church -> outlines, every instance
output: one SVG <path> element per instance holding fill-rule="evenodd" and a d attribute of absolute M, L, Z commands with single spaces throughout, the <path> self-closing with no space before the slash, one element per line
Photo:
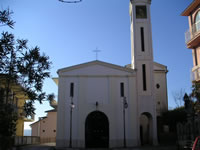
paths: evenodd
<path fill-rule="evenodd" d="M 167 84 L 166 75 L 168 71 L 166 66 L 153 61 L 152 32 L 150 10 L 151 0 L 130 0 L 130 8 L 129 8 L 131 23 L 130 27 L 131 37 L 131 63 L 125 66 L 121 66 L 100 61 L 97 60 L 60 69 L 57 71 L 58 75 L 54 80 L 58 86 L 58 100 L 56 145 L 58 147 L 87 148 L 109 148 L 132 147 L 148 144 L 157 145 L 157 119 L 161 114 L 161 113 L 168 110 Z"/>

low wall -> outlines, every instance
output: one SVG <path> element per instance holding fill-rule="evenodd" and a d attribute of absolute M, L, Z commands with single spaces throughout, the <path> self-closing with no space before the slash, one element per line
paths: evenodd
<path fill-rule="evenodd" d="M 40 142 L 40 137 L 34 136 L 16 136 L 14 139 L 14 145 L 17 146 L 22 145 L 39 144 Z"/>

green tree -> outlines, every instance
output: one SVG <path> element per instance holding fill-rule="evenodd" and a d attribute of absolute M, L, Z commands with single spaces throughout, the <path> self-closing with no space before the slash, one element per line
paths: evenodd
<path fill-rule="evenodd" d="M 38 100 L 41 104 L 44 99 L 46 99 L 46 94 L 42 91 L 43 83 L 44 79 L 50 77 L 50 71 L 49 73 L 51 62 L 49 61 L 49 57 L 44 54 L 41 54 L 40 51 L 39 47 L 29 48 L 28 48 L 27 44 L 28 40 L 18 39 L 15 42 L 14 35 L 4 31 L 1 35 L 0 42 L 1 47 L 0 60 L 0 74 L 5 74 L 6 76 L 6 93 L 7 91 L 6 98 L 6 104 L 8 101 L 10 87 L 10 83 L 13 82 L 20 84 L 24 89 L 24 92 L 28 94 L 26 95 L 30 98 L 27 104 L 28 108 L 26 108 L 27 112 L 27 115 L 31 115 L 33 113 L 33 109 L 30 107 L 35 100 Z"/>
<path fill-rule="evenodd" d="M 1 89 L 0 92 L 0 150 L 5 150 L 10 149 L 13 143 L 13 136 L 15 135 L 16 127 L 17 115 L 14 110 L 14 108 L 10 103 L 6 104 L 4 102 L 4 90 Z"/>
<path fill-rule="evenodd" d="M 180 91 L 173 91 L 172 94 L 174 101 L 176 105 L 176 108 L 179 108 L 183 106 L 184 104 L 183 98 L 185 93 L 185 90 L 183 89 L 178 90 Z"/>
<path fill-rule="evenodd" d="M 12 143 L 9 142 L 15 134 L 16 126 L 17 115 L 12 105 L 12 99 L 13 95 L 12 90 L 13 83 L 21 86 L 24 94 L 25 92 L 29 100 L 24 104 L 24 109 L 26 112 L 26 116 L 29 116 L 33 114 L 35 109 L 33 105 L 36 100 L 40 102 L 49 98 L 46 94 L 42 89 L 44 80 L 50 76 L 50 71 L 49 73 L 51 62 L 49 61 L 49 57 L 44 54 L 40 53 L 40 49 L 38 46 L 31 48 L 28 47 L 28 40 L 20 39 L 15 40 L 14 35 L 10 33 L 6 32 L 2 32 L 0 38 L 0 89 L 1 93 L 0 98 L 0 149 L 4 150 L 9 149 Z M 15 22 L 11 19 L 12 12 L 8 9 L 6 10 L 0 11 L 0 25 L 2 26 L 7 25 L 13 29 Z"/>
<path fill-rule="evenodd" d="M 7 103 L 5 103 L 5 90 L 1 88 L 0 89 L 0 150 L 5 150 L 10 149 L 13 143 L 12 142 L 12 137 L 14 136 L 16 128 L 17 115 L 14 110 L 11 104 Z M 4 26 L 6 25 L 10 27 L 11 28 L 13 28 L 15 22 L 11 19 L 11 15 L 14 13 L 9 10 L 9 9 L 1 11 L 0 12 L 0 26 Z M 3 63 L 3 59 L 5 59 L 5 57 L 3 57 L 3 49 L 0 43 L 0 66 L 4 66 L 2 65 L 6 62 Z M 2 87 L 3 82 L 1 81 L 0 87 Z"/>
<path fill-rule="evenodd" d="M 165 125 L 169 125 L 170 129 L 170 132 L 172 132 L 176 133 L 176 126 L 178 122 L 185 122 L 186 120 L 186 116 L 187 116 L 185 111 L 184 108 L 185 107 L 179 107 L 174 109 L 163 113 L 162 116 L 164 126 Z"/>
<path fill-rule="evenodd" d="M 199 117 L 200 115 L 200 83 L 194 83 L 192 86 L 192 92 L 188 95 L 186 92 L 184 98 L 185 111 L 187 112 L 189 118 L 190 117 L 191 117 L 195 119 L 195 117 Z"/>
<path fill-rule="evenodd" d="M 193 104 L 194 113 L 196 116 L 200 116 L 200 83 L 195 83 L 194 85 L 193 83 L 192 89 L 192 93 L 190 95 L 190 99 L 192 100 Z"/>

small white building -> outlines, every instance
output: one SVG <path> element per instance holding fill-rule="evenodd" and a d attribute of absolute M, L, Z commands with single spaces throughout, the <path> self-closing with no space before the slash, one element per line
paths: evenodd
<path fill-rule="evenodd" d="M 75 147 L 84 148 L 107 147 L 111 148 L 118 147 L 131 147 L 146 144 L 157 145 L 157 118 L 161 113 L 162 111 L 166 111 L 168 107 L 166 74 L 167 72 L 167 67 L 163 65 L 153 62 L 152 35 L 150 9 L 151 0 L 131 0 L 130 3 L 131 29 L 131 40 L 132 62 L 124 67 L 96 60 L 94 61 L 61 69 L 58 70 L 59 77 L 54 79 L 58 86 L 58 102 L 56 147 Z"/>

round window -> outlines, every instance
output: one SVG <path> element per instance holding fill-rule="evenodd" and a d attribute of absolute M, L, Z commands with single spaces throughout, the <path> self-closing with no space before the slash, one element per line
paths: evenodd
<path fill-rule="evenodd" d="M 156 84 L 156 88 L 159 89 L 160 87 L 160 85 L 158 84 Z"/>

